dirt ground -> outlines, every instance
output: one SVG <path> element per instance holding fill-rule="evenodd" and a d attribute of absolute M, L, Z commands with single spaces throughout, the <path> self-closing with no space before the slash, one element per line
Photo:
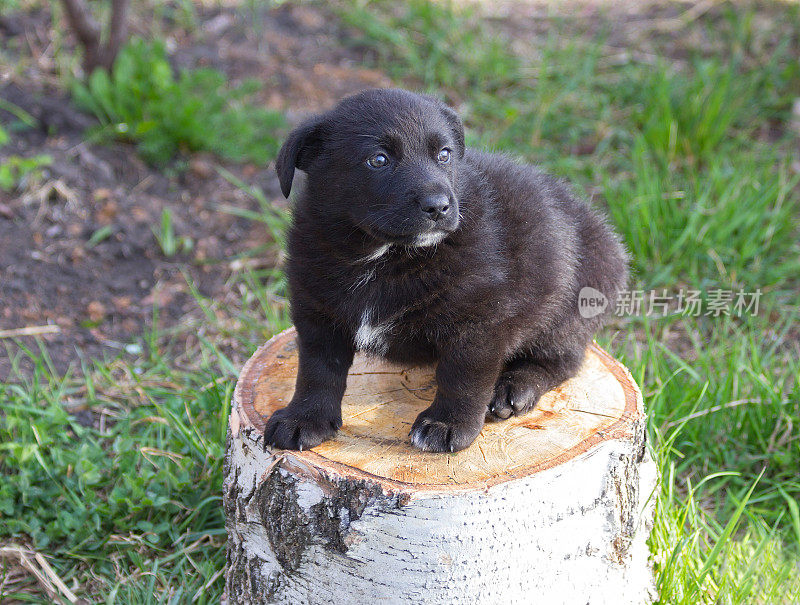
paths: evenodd
<path fill-rule="evenodd" d="M 28 328 L 42 333 L 54 365 L 60 372 L 84 359 L 118 355 L 152 324 L 154 302 L 158 304 L 160 328 L 167 329 L 199 319 L 201 312 L 189 291 L 184 271 L 204 296 L 217 300 L 231 297 L 230 282 L 234 257 L 269 242 L 265 227 L 220 210 L 224 205 L 257 210 L 257 202 L 222 177 L 215 167 L 221 164 L 247 183 L 261 187 L 269 199 L 284 205 L 272 166 L 227 165 L 212 157 L 192 156 L 187 171 L 157 171 L 142 162 L 131 147 L 122 143 L 94 144 L 85 141 L 85 130 L 95 122 L 75 109 L 58 86 L 52 49 L 47 43 L 52 35 L 49 10 L 0 16 L 0 44 L 17 54 L 18 64 L 2 66 L 0 97 L 24 109 L 39 121 L 39 127 L 13 132 L 11 143 L 0 150 L 0 156 L 48 154 L 53 161 L 40 178 L 11 193 L 0 192 L 0 334 L 0 380 L 11 379 L 14 346 L 8 346 L 10 336 Z M 249 15 L 230 9 L 201 11 L 191 34 L 177 28 L 168 33 L 177 46 L 173 56 L 176 67 L 213 66 L 225 71 L 233 81 L 255 76 L 265 82 L 262 99 L 269 107 L 287 109 L 290 121 L 365 87 L 390 85 L 387 77 L 359 65 L 361 57 L 342 42 L 342 34 L 321 8 L 285 5 L 261 15 L 259 35 L 255 37 Z M 195 244 L 191 253 L 165 257 L 154 235 L 164 209 L 170 210 L 177 235 L 191 237 Z M 92 235 L 111 232 L 95 245 Z M 36 348 L 32 338 L 24 337 L 23 344 Z M 10 117 L 0 110 L 0 121 L 7 124 Z"/>

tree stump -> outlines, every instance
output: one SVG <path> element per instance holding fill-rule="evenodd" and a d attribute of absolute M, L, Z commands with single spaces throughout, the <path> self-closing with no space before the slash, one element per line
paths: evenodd
<path fill-rule="evenodd" d="M 383 603 L 543 603 L 552 604 L 649 603 L 656 597 L 646 542 L 652 522 L 656 470 L 645 449 L 645 421 L 641 393 L 627 370 L 597 346 L 591 345 L 579 375 L 543 397 L 533 412 L 504 421 L 487 423 L 477 440 L 467 449 L 453 454 L 425 453 L 412 447 L 407 434 L 417 414 L 432 402 L 436 390 L 432 368 L 403 367 L 358 354 L 350 372 L 343 402 L 343 426 L 336 438 L 305 452 L 264 449 L 261 433 L 270 412 L 286 405 L 293 394 L 297 363 L 295 332 L 291 329 L 272 338 L 246 363 L 236 386 L 227 447 L 224 493 L 228 538 L 227 598 L 230 603 L 342 604 Z"/>

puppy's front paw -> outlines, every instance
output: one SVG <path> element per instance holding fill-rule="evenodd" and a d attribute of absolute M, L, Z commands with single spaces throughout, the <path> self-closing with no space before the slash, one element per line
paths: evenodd
<path fill-rule="evenodd" d="M 309 449 L 334 436 L 342 424 L 341 417 L 330 418 L 316 410 L 310 412 L 305 410 L 297 410 L 290 405 L 273 413 L 267 422 L 264 431 L 264 443 L 278 448 L 296 450 Z"/>
<path fill-rule="evenodd" d="M 455 452 L 466 448 L 475 440 L 482 427 L 482 423 L 467 423 L 437 418 L 436 413 L 429 408 L 419 414 L 413 425 L 410 433 L 412 444 L 423 451 L 436 452 Z"/>

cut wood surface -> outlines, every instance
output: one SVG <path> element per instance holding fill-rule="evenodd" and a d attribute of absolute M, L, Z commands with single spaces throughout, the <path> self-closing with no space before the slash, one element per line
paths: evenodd
<path fill-rule="evenodd" d="M 487 423 L 472 446 L 463 451 L 447 455 L 423 452 L 411 446 L 408 434 L 415 417 L 432 402 L 436 391 L 433 368 L 399 366 L 374 357 L 357 355 L 348 377 L 342 408 L 343 426 L 336 437 L 308 451 L 293 454 L 314 464 L 351 467 L 351 472 L 364 473 L 389 484 L 407 484 L 421 489 L 496 483 L 527 475 L 565 462 L 604 440 L 630 436 L 635 423 L 643 418 L 641 396 L 628 371 L 599 347 L 593 344 L 578 375 L 544 396 L 532 412 L 506 420 Z M 258 350 L 243 370 L 235 394 L 238 422 L 261 431 L 272 412 L 288 404 L 294 391 L 298 360 L 295 331 L 290 329 L 275 337 Z"/>
<path fill-rule="evenodd" d="M 297 369 L 296 332 L 288 329 L 261 347 L 244 367 L 234 393 L 224 473 L 224 500 L 227 536 L 226 602 L 248 605 L 265 603 L 345 605 L 369 603 L 464 604 L 525 603 L 613 605 L 651 603 L 655 594 L 647 540 L 652 522 L 656 470 L 645 448 L 645 419 L 640 391 L 626 369 L 596 345 L 591 345 L 579 374 L 544 397 L 531 413 L 486 425 L 472 446 L 452 454 L 422 452 L 411 445 L 408 434 L 416 415 L 432 402 L 436 389 L 432 367 L 403 367 L 359 354 L 351 370 L 343 403 L 343 426 L 336 437 L 306 452 L 264 448 L 262 430 L 271 413 L 291 401 Z"/>

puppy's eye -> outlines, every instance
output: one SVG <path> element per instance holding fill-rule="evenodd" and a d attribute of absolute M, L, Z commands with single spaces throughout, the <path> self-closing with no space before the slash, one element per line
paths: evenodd
<path fill-rule="evenodd" d="M 386 155 L 381 153 L 373 156 L 366 161 L 367 165 L 372 168 L 382 168 L 388 164 L 388 159 Z"/>
<path fill-rule="evenodd" d="M 438 154 L 437 159 L 439 163 L 448 163 L 451 158 L 451 150 L 447 148 L 442 148 Z"/>

